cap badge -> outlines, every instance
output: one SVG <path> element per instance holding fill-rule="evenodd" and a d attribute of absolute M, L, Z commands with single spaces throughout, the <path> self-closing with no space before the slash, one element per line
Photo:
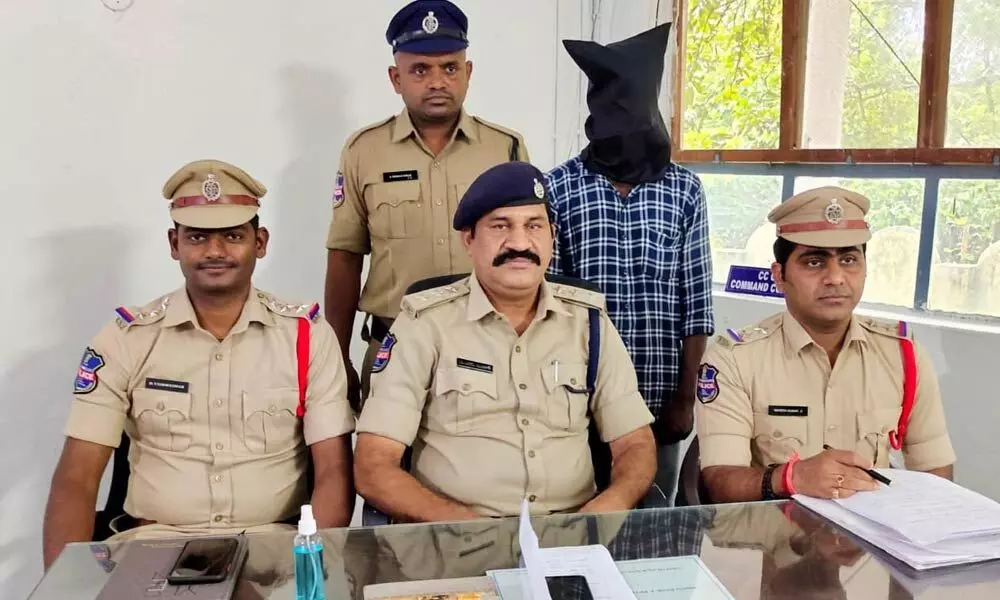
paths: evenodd
<path fill-rule="evenodd" d="M 202 185 L 202 194 L 208 201 L 213 202 L 217 201 L 221 197 L 222 193 L 221 185 L 214 174 L 209 174 Z"/>
<path fill-rule="evenodd" d="M 533 189 L 535 196 L 539 199 L 543 199 L 545 191 L 543 186 L 541 182 L 536 178 L 534 180 L 534 185 Z"/>
<path fill-rule="evenodd" d="M 824 213 L 825 220 L 831 224 L 836 225 L 842 221 L 844 217 L 844 210 L 842 205 L 840 205 L 838 199 L 833 198 L 828 206 L 825 208 Z"/>
<path fill-rule="evenodd" d="M 434 34 L 438 30 L 439 26 L 439 21 L 434 15 L 434 11 L 429 11 L 427 15 L 423 19 L 421 25 L 424 32 L 428 34 Z"/>

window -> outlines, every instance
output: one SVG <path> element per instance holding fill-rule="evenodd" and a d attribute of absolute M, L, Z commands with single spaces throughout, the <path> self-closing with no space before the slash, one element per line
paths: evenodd
<path fill-rule="evenodd" d="M 774 226 L 767 221 L 768 212 L 781 201 L 782 178 L 771 176 L 749 176 L 702 174 L 700 178 L 704 187 L 707 201 L 714 281 L 720 283 L 726 282 L 730 265 L 769 266 L 773 261 Z"/>
<path fill-rule="evenodd" d="M 940 186 L 935 237 L 935 260 L 932 264 L 928 307 L 933 309 L 1000 316 L 1000 223 L 1000 180 L 941 180 Z"/>
<path fill-rule="evenodd" d="M 723 148 L 777 148 L 780 103 L 781 61 L 781 0 L 690 0 L 686 42 L 684 46 L 685 73 L 683 125 L 683 147 L 698 149 Z"/>
<path fill-rule="evenodd" d="M 947 141 L 948 146 L 973 147 L 1000 146 L 1000 109 L 996 106 L 1000 99 L 1000 5 L 995 0 L 955 0 L 948 90 Z"/>

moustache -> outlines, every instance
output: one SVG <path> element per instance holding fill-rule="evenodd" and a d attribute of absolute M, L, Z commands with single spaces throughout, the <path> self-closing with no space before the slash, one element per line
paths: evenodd
<path fill-rule="evenodd" d="M 498 255 L 497 255 L 493 261 L 493 266 L 498 267 L 508 261 L 520 258 L 528 259 L 540 266 L 541 261 L 539 256 L 529 250 L 511 250 Z"/>
<path fill-rule="evenodd" d="M 221 268 L 232 268 L 236 267 L 236 263 L 225 261 L 207 261 L 198 263 L 197 268 L 200 270 L 204 269 Z"/>
<path fill-rule="evenodd" d="M 428 94 L 423 97 L 424 100 L 431 100 L 442 99 L 453 100 L 453 96 L 449 93 L 443 92 L 437 92 Z"/>

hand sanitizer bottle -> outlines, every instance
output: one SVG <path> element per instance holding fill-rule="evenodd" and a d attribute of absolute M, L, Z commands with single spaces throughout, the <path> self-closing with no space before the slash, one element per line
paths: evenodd
<path fill-rule="evenodd" d="M 314 518 L 311 505 L 302 505 L 298 533 L 295 538 L 293 547 L 295 567 L 296 600 L 325 600 L 325 586 L 323 568 L 323 548 L 321 539 L 317 534 L 317 525 Z"/>

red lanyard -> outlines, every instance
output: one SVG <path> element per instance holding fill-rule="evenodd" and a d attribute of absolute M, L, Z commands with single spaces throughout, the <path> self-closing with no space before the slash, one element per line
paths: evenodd
<path fill-rule="evenodd" d="M 309 362 L 310 344 L 310 321 L 306 318 L 299 317 L 298 322 L 296 345 L 297 370 L 298 392 L 298 404 L 296 412 L 296 416 L 300 418 L 304 417 L 306 410 L 306 394 Z"/>
<path fill-rule="evenodd" d="M 915 402 L 917 379 L 917 364 L 913 342 L 907 336 L 907 326 L 905 322 L 899 321 L 900 348 L 902 353 L 903 371 L 903 399 L 901 412 L 896 430 L 888 432 L 889 441 L 893 449 L 900 450 L 904 441 L 908 425 Z"/>

